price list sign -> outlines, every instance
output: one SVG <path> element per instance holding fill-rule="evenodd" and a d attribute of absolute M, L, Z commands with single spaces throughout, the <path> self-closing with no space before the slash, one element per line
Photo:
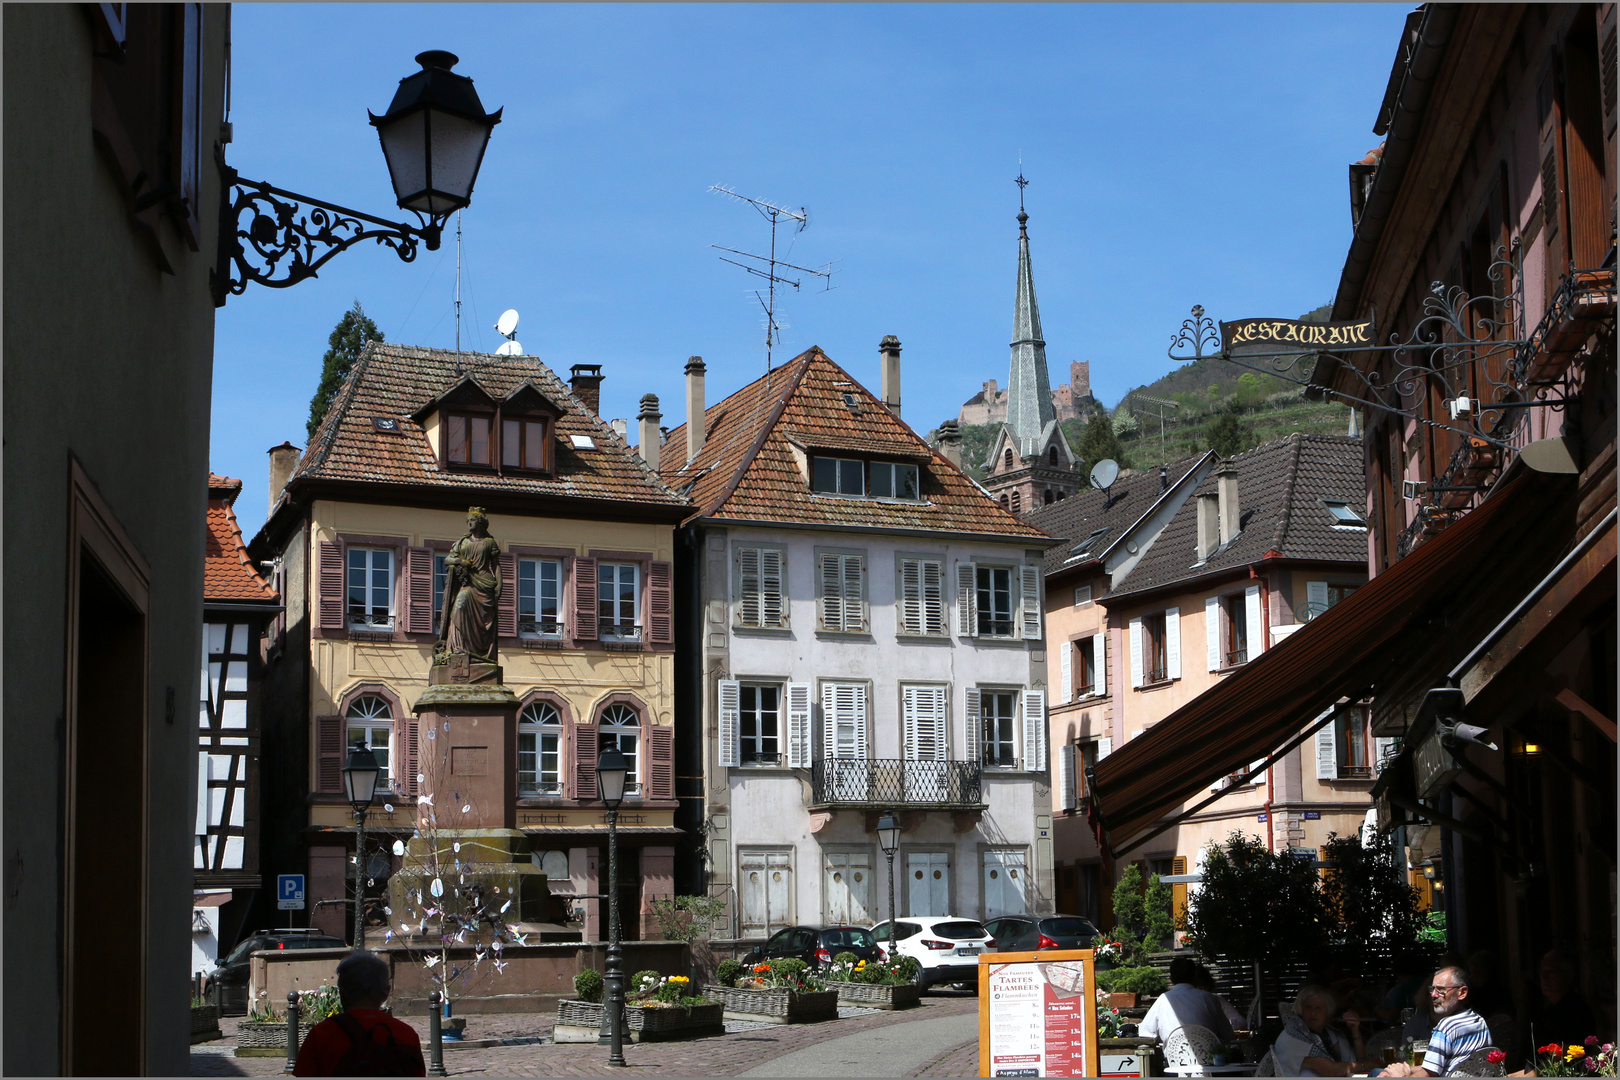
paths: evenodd
<path fill-rule="evenodd" d="M 1096 1076 L 1100 1070 L 1096 1023 L 1096 994 L 1092 950 L 1050 950 L 1037 953 L 998 953 L 981 955 L 979 972 L 980 1002 L 980 1073 L 981 1077 Z"/>

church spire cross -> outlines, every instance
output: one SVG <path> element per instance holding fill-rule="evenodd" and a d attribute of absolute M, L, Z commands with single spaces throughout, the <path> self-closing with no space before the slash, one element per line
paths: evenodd
<path fill-rule="evenodd" d="M 1024 205 L 1024 190 L 1029 183 L 1020 170 L 1020 173 L 1015 181 L 1019 188 L 1020 208 L 1017 220 L 1018 220 L 1022 231 L 1028 218 Z"/>

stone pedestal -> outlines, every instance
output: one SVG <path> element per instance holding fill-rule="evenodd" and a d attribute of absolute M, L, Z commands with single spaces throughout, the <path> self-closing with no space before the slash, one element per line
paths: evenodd
<path fill-rule="evenodd" d="M 465 912 L 468 886 L 477 886 L 497 913 L 508 899 L 514 903 L 498 915 L 503 923 L 546 923 L 550 889 L 545 874 L 531 861 L 527 836 L 516 829 L 441 827 L 432 834 L 424 833 L 408 840 L 402 866 L 389 882 L 390 907 L 396 913 L 391 922 L 411 921 L 403 916 L 416 910 L 407 898 L 413 894 L 430 895 L 431 881 L 439 877 L 444 894 L 440 902 L 448 913 Z"/>
<path fill-rule="evenodd" d="M 433 796 L 440 830 L 515 829 L 517 788 L 516 761 L 518 699 L 503 683 L 500 665 L 453 663 L 430 668 L 429 687 L 412 707 L 418 718 L 417 770 L 425 779 L 420 790 Z"/>

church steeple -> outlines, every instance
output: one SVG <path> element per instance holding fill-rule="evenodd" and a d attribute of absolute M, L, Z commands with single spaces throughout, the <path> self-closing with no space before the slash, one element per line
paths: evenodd
<path fill-rule="evenodd" d="M 1006 422 L 1020 439 L 1037 439 L 1055 418 L 1031 264 L 1027 226 L 1028 216 L 1023 207 L 1023 190 L 1027 183 L 1021 173 L 1016 181 L 1020 189 L 1020 210 L 1017 216 L 1020 230 L 1014 324 L 1007 398 L 1008 410 Z"/>

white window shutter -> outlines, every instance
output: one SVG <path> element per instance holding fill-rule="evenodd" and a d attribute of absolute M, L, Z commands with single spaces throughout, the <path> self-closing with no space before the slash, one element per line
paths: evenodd
<path fill-rule="evenodd" d="M 822 687 L 822 707 L 823 725 L 822 758 L 832 758 L 837 756 L 837 738 L 836 731 L 839 712 L 838 692 L 841 688 L 838 684 L 824 683 Z"/>
<path fill-rule="evenodd" d="M 786 686 L 788 714 L 788 767 L 793 768 L 810 768 L 812 764 L 812 686 L 807 683 L 790 683 Z"/>
<path fill-rule="evenodd" d="M 1313 619 L 1327 609 L 1329 600 L 1327 583 L 1323 581 L 1307 581 L 1307 601 L 1310 606 L 1310 614 Z"/>
<path fill-rule="evenodd" d="M 843 629 L 850 631 L 866 631 L 864 576 L 864 557 L 855 555 L 842 555 L 843 598 L 844 608 Z"/>
<path fill-rule="evenodd" d="M 719 697 L 719 764 L 723 767 L 737 767 L 740 762 L 740 683 L 735 680 L 721 680 L 718 685 Z"/>
<path fill-rule="evenodd" d="M 949 760 L 948 707 L 948 689 L 942 685 L 928 688 L 932 701 L 932 719 L 934 730 L 935 760 L 940 761 Z"/>
<path fill-rule="evenodd" d="M 976 601 L 976 564 L 964 561 L 957 564 L 957 604 L 958 614 L 957 627 L 959 636 L 969 637 L 976 636 L 977 628 Z"/>
<path fill-rule="evenodd" d="M 1092 602 L 1092 586 L 1079 586 L 1074 588 L 1074 606 L 1077 608 Z"/>
<path fill-rule="evenodd" d="M 942 562 L 929 560 L 921 562 L 922 626 L 922 634 L 945 634 L 946 630 L 943 567 Z"/>
<path fill-rule="evenodd" d="M 1066 641 L 1061 644 L 1060 663 L 1060 673 L 1058 693 L 1058 702 L 1063 703 L 1069 703 L 1073 698 L 1074 681 L 1073 676 L 1073 656 L 1077 643 L 1070 641 Z"/>
<path fill-rule="evenodd" d="M 1074 810 L 1077 802 L 1075 775 L 1075 746 L 1071 743 L 1067 743 L 1060 748 L 1059 786 L 1062 794 L 1062 810 Z"/>
<path fill-rule="evenodd" d="M 1374 737 L 1374 760 L 1373 764 L 1375 776 L 1381 774 L 1387 759 L 1393 756 L 1395 752 L 1396 739 L 1384 737 Z"/>
<path fill-rule="evenodd" d="M 865 758 L 869 756 L 867 728 L 868 715 L 867 690 L 865 684 L 854 684 L 849 688 L 853 691 L 851 710 L 854 718 L 855 734 L 855 744 L 853 756 L 857 758 Z"/>
<path fill-rule="evenodd" d="M 1221 653 L 1220 598 L 1211 596 L 1205 600 L 1205 619 L 1207 650 L 1207 671 L 1219 671 L 1222 658 Z"/>
<path fill-rule="evenodd" d="M 1108 692 L 1108 674 L 1107 635 L 1106 631 L 1100 631 L 1094 637 L 1093 655 L 1095 676 L 1094 693 L 1098 696 L 1105 696 Z"/>
<path fill-rule="evenodd" d="M 1024 768 L 1029 771 L 1042 771 L 1046 769 L 1046 731 L 1047 725 L 1046 692 L 1042 690 L 1026 690 L 1023 696 L 1024 714 Z"/>
<path fill-rule="evenodd" d="M 1104 736 L 1097 739 L 1097 750 L 1096 761 L 1099 762 L 1111 753 L 1112 749 L 1112 738 Z"/>
<path fill-rule="evenodd" d="M 1024 640 L 1041 640 L 1043 615 L 1040 599 L 1040 567 L 1026 564 L 1020 568 L 1021 578 L 1022 636 Z"/>
<path fill-rule="evenodd" d="M 1248 659 L 1253 660 L 1266 648 L 1265 636 L 1262 632 L 1263 625 L 1259 584 L 1248 585 L 1245 591 L 1245 613 L 1248 648 Z"/>
<path fill-rule="evenodd" d="M 821 621 L 823 628 L 830 630 L 844 630 L 843 576 L 840 556 L 831 554 L 824 554 L 820 557 L 821 599 Z"/>
<path fill-rule="evenodd" d="M 781 628 L 788 625 L 787 610 L 783 578 L 783 553 L 775 549 L 761 549 L 759 553 L 760 569 L 760 609 L 761 625 L 774 628 Z"/>
<path fill-rule="evenodd" d="M 1336 737 L 1338 722 L 1337 718 L 1316 732 L 1315 739 L 1317 766 L 1317 779 L 1322 780 L 1334 780 L 1338 779 Z"/>
<path fill-rule="evenodd" d="M 1165 626 L 1167 673 L 1169 680 L 1181 679 L 1180 615 L 1179 607 L 1172 607 L 1165 610 Z"/>
<path fill-rule="evenodd" d="M 1129 623 L 1130 643 L 1130 654 L 1131 686 L 1138 689 L 1143 685 L 1144 675 L 1143 636 L 1142 620 L 1134 617 Z"/>
<path fill-rule="evenodd" d="M 898 631 L 905 634 L 920 634 L 924 632 L 921 564 L 918 560 L 902 559 L 900 568 L 898 596 L 899 604 Z"/>
<path fill-rule="evenodd" d="M 968 761 L 976 763 L 981 760 L 983 740 L 980 690 L 976 687 L 968 687 L 966 691 L 965 724 L 966 756 Z"/>
<path fill-rule="evenodd" d="M 904 744 L 901 757 L 910 760 L 917 760 L 924 757 L 922 744 L 924 740 L 921 723 L 919 693 L 924 688 L 913 686 L 903 686 L 901 702 Z"/>
<path fill-rule="evenodd" d="M 740 626 L 755 627 L 761 626 L 761 609 L 760 548 L 739 548 L 738 554 L 739 596 L 737 614 L 737 621 Z"/>

